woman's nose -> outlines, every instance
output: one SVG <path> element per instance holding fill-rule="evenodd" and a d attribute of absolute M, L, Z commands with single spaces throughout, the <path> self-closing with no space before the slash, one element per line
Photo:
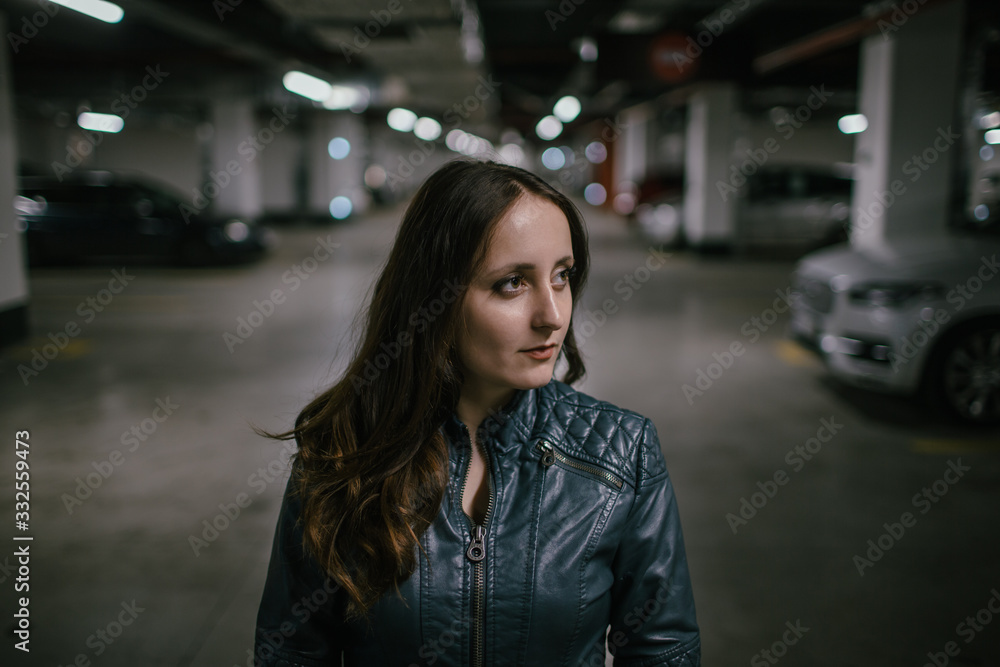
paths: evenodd
<path fill-rule="evenodd" d="M 543 327 L 556 330 L 564 326 L 567 315 L 566 311 L 570 306 L 570 298 L 564 298 L 563 293 L 550 285 L 539 291 L 536 305 L 534 323 L 535 327 Z"/>

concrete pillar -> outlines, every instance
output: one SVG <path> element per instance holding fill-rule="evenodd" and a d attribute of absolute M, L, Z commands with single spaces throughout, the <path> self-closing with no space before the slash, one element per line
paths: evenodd
<path fill-rule="evenodd" d="M 28 328 L 28 316 L 27 309 L 29 300 L 23 239 L 21 232 L 17 228 L 17 219 L 12 204 L 17 193 L 18 185 L 17 165 L 18 155 L 13 112 L 13 87 L 8 59 L 10 50 L 4 47 L 0 52 L 0 346 L 8 344 L 26 336 Z M 7 35 L 7 16 L 0 11 L 0 34 Z"/>
<path fill-rule="evenodd" d="M 203 191 L 212 197 L 212 212 L 220 216 L 241 216 L 253 218 L 259 216 L 262 212 L 260 164 L 260 156 L 275 137 L 267 122 L 258 128 L 253 102 L 249 99 L 238 97 L 224 97 L 213 101 L 211 110 L 213 131 L 210 140 L 210 156 L 209 173 L 205 175 Z"/>
<path fill-rule="evenodd" d="M 314 215 L 330 217 L 330 202 L 337 196 L 347 196 L 352 202 L 352 216 L 367 211 L 369 203 L 367 192 L 364 187 L 364 172 L 368 162 L 368 151 L 367 130 L 360 116 L 347 112 L 319 112 L 313 117 L 309 135 L 309 212 Z M 340 137 L 350 144 L 349 154 L 341 159 L 334 159 L 330 153 L 330 141 Z"/>
<path fill-rule="evenodd" d="M 684 221 L 685 236 L 692 246 L 703 249 L 729 248 L 734 240 L 734 221 L 735 197 L 722 197 L 716 183 L 728 181 L 734 139 L 733 130 L 737 114 L 737 93 L 735 85 L 730 83 L 707 84 L 691 96 L 689 104 L 686 137 Z"/>
<path fill-rule="evenodd" d="M 647 158 L 648 132 L 651 114 L 649 108 L 644 104 L 624 110 L 620 115 L 619 119 L 622 135 L 613 144 L 613 149 L 616 153 L 614 162 L 616 173 L 615 193 L 617 193 L 619 185 L 626 182 L 630 182 L 638 185 L 645 179 L 647 171 Z"/>
<path fill-rule="evenodd" d="M 889 240 L 919 236 L 943 236 L 950 213 L 950 193 L 953 165 L 962 148 L 958 138 L 963 129 L 956 112 L 961 64 L 964 2 L 959 1 L 919 8 L 909 18 L 864 39 L 861 50 L 859 111 L 867 117 L 868 128 L 856 137 L 851 244 L 877 251 Z"/>

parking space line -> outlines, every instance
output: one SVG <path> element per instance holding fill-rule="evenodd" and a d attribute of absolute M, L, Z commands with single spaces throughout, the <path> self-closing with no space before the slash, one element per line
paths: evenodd
<path fill-rule="evenodd" d="M 917 453 L 932 454 L 949 454 L 965 452 L 1000 452 L 1000 440 L 984 440 L 944 438 L 934 439 L 921 438 L 912 440 L 912 450 Z"/>
<path fill-rule="evenodd" d="M 23 345 L 11 346 L 7 352 L 11 360 L 19 362 L 31 361 L 33 357 L 32 350 L 41 350 L 45 345 L 54 345 L 50 339 L 42 337 L 35 337 L 26 341 Z M 63 360 L 73 359 L 92 353 L 91 339 L 71 338 L 66 343 L 59 351 L 56 359 Z"/>
<path fill-rule="evenodd" d="M 774 345 L 774 351 L 776 356 L 790 366 L 819 368 L 823 366 L 813 353 L 794 341 L 786 339 L 780 339 Z"/>

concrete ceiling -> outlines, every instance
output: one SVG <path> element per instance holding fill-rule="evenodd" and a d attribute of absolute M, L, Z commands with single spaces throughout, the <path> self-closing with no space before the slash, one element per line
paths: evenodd
<path fill-rule="evenodd" d="M 281 73 L 295 67 L 339 82 L 360 82 L 374 89 L 370 114 L 379 115 L 397 104 L 439 117 L 472 94 L 483 78 L 500 82 L 499 93 L 475 110 L 473 120 L 497 129 L 513 126 L 526 134 L 560 94 L 573 93 L 585 101 L 581 123 L 642 101 L 670 95 L 700 81 L 726 79 L 738 81 L 751 99 L 774 99 L 774 91 L 805 89 L 819 81 L 846 91 L 857 87 L 858 37 L 829 45 L 806 56 L 792 56 L 766 72 L 754 67 L 762 58 L 792 44 L 816 39 L 816 35 L 892 9 L 895 4 L 845 0 L 398 0 L 118 0 L 126 12 L 123 23 L 108 26 L 63 8 L 11 55 L 16 90 L 25 113 L 39 104 L 71 106 L 81 99 L 110 99 L 146 65 L 158 62 L 178 73 L 161 98 L 162 104 L 195 105 L 229 86 L 266 97 L 280 92 Z M 650 64 L 650 49 L 666 31 L 707 42 L 690 77 L 682 81 L 665 81 Z M 16 33 L 39 12 L 41 0 L 0 0 L 10 31 Z M 970 0 L 970 26 L 1000 26 L 1000 4 L 992 0 Z M 581 37 L 593 40 L 600 52 L 597 62 L 582 62 L 577 52 Z M 991 60 L 983 77 L 994 85 L 1000 66 Z M 718 35 L 706 31 L 722 25 Z"/>

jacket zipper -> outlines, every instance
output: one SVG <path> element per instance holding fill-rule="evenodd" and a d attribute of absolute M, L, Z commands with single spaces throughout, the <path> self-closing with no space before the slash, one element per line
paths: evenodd
<path fill-rule="evenodd" d="M 567 456 L 551 444 L 548 440 L 542 439 L 537 442 L 535 449 L 542 454 L 541 462 L 543 466 L 548 467 L 557 462 L 564 466 L 583 472 L 613 487 L 617 490 L 621 490 L 623 485 L 622 479 L 616 475 L 598 466 Z"/>
<path fill-rule="evenodd" d="M 466 551 L 466 556 L 473 564 L 472 608 L 471 633 L 472 663 L 473 667 L 483 667 L 485 660 L 484 631 L 485 617 L 485 560 L 486 556 L 485 529 L 491 515 L 494 497 L 489 456 L 483 447 L 485 474 L 489 488 L 488 506 L 482 524 L 478 524 L 465 514 L 469 524 L 471 541 Z M 460 496 L 460 503 L 464 497 L 472 455 L 470 447 L 470 455 L 467 463 Z M 472 446 L 471 436 L 469 441 Z"/>

